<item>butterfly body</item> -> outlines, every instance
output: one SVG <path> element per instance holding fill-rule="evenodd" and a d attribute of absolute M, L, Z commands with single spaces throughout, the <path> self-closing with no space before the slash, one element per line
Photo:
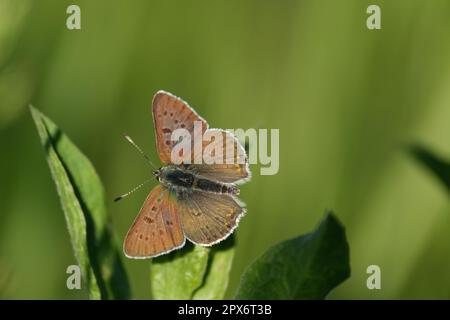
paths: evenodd
<path fill-rule="evenodd" d="M 245 151 L 234 136 L 227 131 L 218 129 L 209 129 L 206 121 L 202 118 L 185 102 L 172 94 L 160 90 L 154 96 L 152 109 L 158 153 L 164 166 L 153 172 L 160 184 L 150 192 L 128 233 L 124 243 L 124 252 L 127 257 L 139 259 L 155 257 L 183 247 L 186 239 L 197 245 L 211 246 L 227 238 L 237 226 L 240 219 L 246 212 L 245 205 L 236 197 L 239 193 L 238 185 L 251 179 Z M 182 128 L 194 136 L 194 129 L 199 123 L 203 134 L 213 133 L 220 136 L 228 143 L 224 143 L 222 153 L 224 158 L 222 163 L 202 163 L 193 151 L 190 164 L 173 159 L 172 150 L 179 142 L 171 141 L 171 134 L 177 129 Z M 206 149 L 207 145 L 202 144 L 202 151 Z"/>
<path fill-rule="evenodd" d="M 238 195 L 239 193 L 239 189 L 235 184 L 225 183 L 204 178 L 196 174 L 194 170 L 190 169 L 188 165 L 178 166 L 170 165 L 161 168 L 154 173 L 160 183 L 180 197 L 187 193 L 192 193 L 194 190 L 203 192 L 219 194 Z"/>

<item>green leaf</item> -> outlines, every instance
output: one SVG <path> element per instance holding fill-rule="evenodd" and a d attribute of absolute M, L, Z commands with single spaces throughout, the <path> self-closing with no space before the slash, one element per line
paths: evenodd
<path fill-rule="evenodd" d="M 191 299 L 195 290 L 202 285 L 204 277 L 207 267 L 210 248 L 195 246 L 188 242 L 184 248 L 160 257 L 152 259 L 151 276 L 151 283 L 153 298 L 161 300 L 176 300 Z"/>
<path fill-rule="evenodd" d="M 52 176 L 55 183 L 64 213 L 76 260 L 81 269 L 84 283 L 89 289 L 89 298 L 94 299 L 105 299 L 112 298 L 125 299 L 130 297 L 130 290 L 126 273 L 124 269 L 112 234 L 110 217 L 107 213 L 103 186 L 94 168 L 90 162 L 58 127 L 54 123 L 31 105 L 30 110 L 44 148 Z"/>
<path fill-rule="evenodd" d="M 329 213 L 314 232 L 281 243 L 271 248 L 252 264 L 248 268 L 241 279 L 241 283 L 236 295 L 236 299 L 324 299 L 331 290 L 350 276 L 349 255 L 349 249 L 345 234 L 344 228 L 333 214 Z"/>
<path fill-rule="evenodd" d="M 434 173 L 434 174 L 446 187 L 448 192 L 450 192 L 450 162 L 445 161 L 424 148 L 420 146 L 414 146 L 410 148 L 410 152 L 414 155 L 414 157 L 418 160 L 430 170 Z"/>
<path fill-rule="evenodd" d="M 201 246 L 196 246 L 191 243 L 187 243 L 185 248 L 176 251 L 164 256 L 152 260 L 151 278 L 152 294 L 155 299 L 168 299 L 172 300 L 191 299 L 222 299 L 228 286 L 229 274 L 231 267 L 234 254 L 234 244 L 235 246 L 234 234 L 224 241 L 210 248 L 206 248 Z"/>
<path fill-rule="evenodd" d="M 223 299 L 228 285 L 229 277 L 234 255 L 234 244 L 235 246 L 234 234 L 226 240 L 214 246 L 211 250 L 208 264 L 203 283 L 195 292 L 192 299 L 201 300 L 216 300 Z"/>

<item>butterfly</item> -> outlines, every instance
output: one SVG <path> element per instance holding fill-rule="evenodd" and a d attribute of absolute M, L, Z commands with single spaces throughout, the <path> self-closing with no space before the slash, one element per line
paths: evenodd
<path fill-rule="evenodd" d="M 140 259 L 151 258 L 168 253 L 185 245 L 186 239 L 195 244 L 203 246 L 211 246 L 227 238 L 235 229 L 246 210 L 245 205 L 236 197 L 239 193 L 239 185 L 249 180 L 251 175 L 245 151 L 233 134 L 228 131 L 219 129 L 210 129 L 207 122 L 196 113 L 185 101 L 165 91 L 159 91 L 153 96 L 152 111 L 158 155 L 164 166 L 152 173 L 160 183 L 150 192 L 126 236 L 123 247 L 125 255 L 129 258 Z M 184 154 L 184 162 L 174 157 L 173 150 L 185 140 L 173 141 L 170 137 L 175 130 L 183 129 L 193 136 L 197 124 L 201 124 L 201 133 L 205 136 L 213 134 L 224 140 L 218 153 L 223 155 L 224 163 L 206 163 L 201 161 L 204 153 L 192 148 L 188 158 Z M 202 140 L 200 144 L 200 151 L 206 151 L 209 144 Z"/>

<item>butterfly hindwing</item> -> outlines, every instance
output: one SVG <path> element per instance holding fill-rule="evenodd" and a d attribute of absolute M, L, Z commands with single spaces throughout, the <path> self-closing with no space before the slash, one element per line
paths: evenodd
<path fill-rule="evenodd" d="M 229 236 L 237 226 L 239 220 L 245 212 L 244 206 L 238 203 L 233 196 L 225 194 L 216 194 L 199 191 L 194 191 L 179 200 L 180 210 L 180 216 L 183 229 L 187 238 L 192 242 L 200 245 L 209 246 L 219 242 Z"/>
<path fill-rule="evenodd" d="M 161 186 L 156 186 L 149 194 L 133 224 L 128 232 L 124 245 L 124 251 L 126 255 L 131 258 L 147 258 L 156 256 L 171 251 L 184 245 L 185 239 L 181 224 L 176 200 L 167 189 Z"/>

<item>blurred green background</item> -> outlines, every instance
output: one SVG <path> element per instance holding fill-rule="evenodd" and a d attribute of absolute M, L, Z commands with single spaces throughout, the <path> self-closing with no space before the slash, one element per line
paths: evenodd
<path fill-rule="evenodd" d="M 159 89 L 168 90 L 188 101 L 215 128 L 280 128 L 280 170 L 276 176 L 260 176 L 258 166 L 252 166 L 253 180 L 242 187 L 242 199 L 247 203 L 248 211 L 237 232 L 238 243 L 228 296 L 234 293 L 244 268 L 271 245 L 312 230 L 327 209 L 333 209 L 346 227 L 351 249 L 352 277 L 331 293 L 331 298 L 371 299 L 386 298 L 450 298 L 450 204 L 447 190 L 435 177 L 401 148 L 411 143 L 420 143 L 444 158 L 450 159 L 450 2 L 446 0 L 365 1 L 361 0 L 255 1 L 122 1 L 0 0 L 0 179 L 0 298 L 85 298 L 85 292 L 66 290 L 66 266 L 75 263 L 62 211 L 27 105 L 31 103 L 53 119 L 93 162 L 105 185 L 117 237 L 122 242 L 151 185 L 118 204 L 111 199 L 149 177 L 150 168 L 121 136 L 126 131 L 157 161 L 150 107 L 153 94 Z M 132 261 L 124 258 L 136 298 L 149 298 L 149 261 Z M 369 4 L 379 4 L 382 11 L 382 30 L 371 31 L 366 28 L 366 9 Z M 382 290 L 366 289 L 366 267 L 372 264 L 380 265 L 382 274 Z M 65 26 L 69 3 L 81 6 L 81 30 L 68 31 Z"/>

